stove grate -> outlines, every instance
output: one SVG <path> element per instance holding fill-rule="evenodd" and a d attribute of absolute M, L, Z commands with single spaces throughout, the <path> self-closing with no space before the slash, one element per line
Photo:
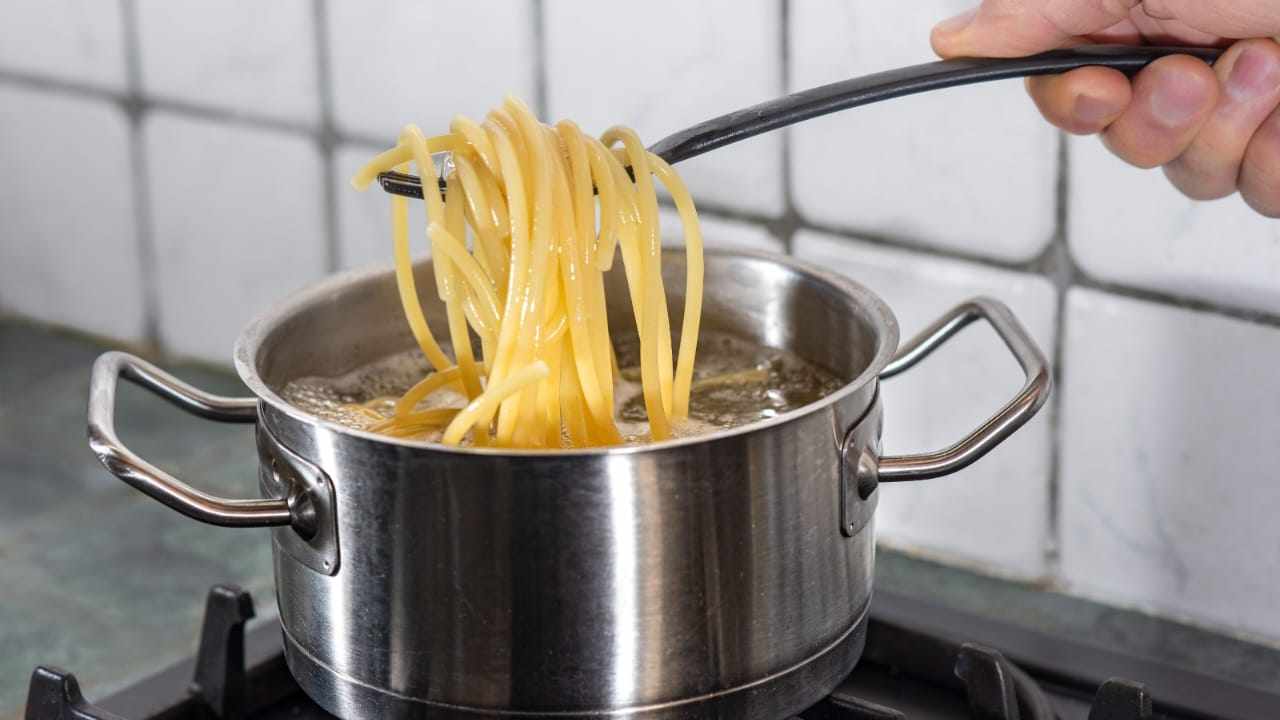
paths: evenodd
<path fill-rule="evenodd" d="M 38 666 L 31 676 L 25 720 L 177 720 L 184 717 L 205 720 L 246 720 L 250 718 L 332 718 L 303 695 L 288 674 L 277 649 L 248 668 L 246 660 L 246 624 L 255 614 L 251 596 L 235 586 L 219 585 L 209 591 L 195 661 L 187 666 L 186 685 L 178 700 L 127 718 L 86 701 L 74 675 L 57 667 Z M 890 706 L 905 695 L 922 694 L 898 688 L 896 696 L 865 695 L 865 678 L 876 674 L 890 681 L 881 685 L 911 685 L 943 697 L 952 709 L 944 717 L 967 716 L 981 720 L 1056 720 L 1060 719 L 1041 684 L 998 651 L 978 644 L 957 642 L 882 618 L 871 621 L 863 662 L 847 683 L 812 708 L 789 720 L 906 720 L 908 713 Z M 1152 720 L 1152 698 L 1143 685 L 1114 678 L 1103 683 L 1087 706 L 1089 720 Z M 913 709 L 910 718 L 922 717 Z"/>

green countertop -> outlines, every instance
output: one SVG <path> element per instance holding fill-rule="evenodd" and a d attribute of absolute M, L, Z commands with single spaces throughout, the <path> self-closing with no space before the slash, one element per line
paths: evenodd
<path fill-rule="evenodd" d="M 216 583 L 237 584 L 253 593 L 260 621 L 275 615 L 268 531 L 215 528 L 191 521 L 141 495 L 102 469 L 87 447 L 85 417 L 90 363 L 107 346 L 81 337 L 0 317 L 0 648 L 0 718 L 20 717 L 30 673 L 37 664 L 58 665 L 76 673 L 88 698 L 100 698 L 193 652 L 207 588 Z M 1075 640 L 1188 667 L 1280 694 L 1280 650 L 1025 585 L 1008 582 L 884 550 L 878 556 L 876 587 L 933 600 L 981 615 L 1070 636 Z M 117 430 L 122 439 L 148 460 L 197 486 L 231 496 L 250 497 L 256 493 L 256 463 L 251 427 L 215 424 L 191 417 L 126 383 L 119 392 Z M 213 392 L 247 394 L 242 385 L 228 373 L 199 366 L 162 363 L 177 375 Z"/>
<path fill-rule="evenodd" d="M 0 717 L 15 716 L 25 700 L 27 681 L 36 663 L 58 665 L 76 673 L 88 697 L 94 698 L 142 677 L 192 652 L 207 588 L 218 582 L 237 584 L 254 593 L 260 618 L 275 615 L 268 531 L 214 528 L 185 518 L 147 498 L 103 470 L 87 446 L 85 418 L 90 364 L 105 347 L 86 339 L 0 319 L 0 648 Z M 256 458 L 250 426 L 220 425 L 191 417 L 126 383 L 118 395 L 118 432 L 123 440 L 150 461 L 199 487 L 246 498 L 256 492 Z M 245 395 L 239 382 L 225 373 L 176 365 L 173 371 L 211 391 Z"/>

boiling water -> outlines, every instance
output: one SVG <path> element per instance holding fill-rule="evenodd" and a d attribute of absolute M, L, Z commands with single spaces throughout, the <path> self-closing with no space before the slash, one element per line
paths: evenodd
<path fill-rule="evenodd" d="M 676 436 L 697 435 L 760 421 L 816 401 L 844 385 L 842 379 L 788 351 L 760 346 L 728 333 L 705 331 L 700 334 L 690 401 L 690 418 L 672 429 Z M 395 400 L 432 370 L 419 351 L 412 350 L 377 361 L 338 378 L 303 378 L 290 382 L 281 392 L 285 400 L 310 414 L 357 429 L 367 430 L 394 414 Z M 635 336 L 619 338 L 616 349 L 622 377 L 615 383 L 616 418 L 621 432 L 628 442 L 639 443 L 648 440 L 648 427 L 640 381 L 638 341 Z M 466 406 L 466 397 L 446 387 L 434 392 L 414 409 Z M 438 441 L 443 429 L 412 436 L 419 441 Z"/>

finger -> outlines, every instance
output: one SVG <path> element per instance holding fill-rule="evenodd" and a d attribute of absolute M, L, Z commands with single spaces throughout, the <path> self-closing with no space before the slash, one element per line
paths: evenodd
<path fill-rule="evenodd" d="M 1245 201 L 1259 213 L 1272 218 L 1280 218 L 1280 110 L 1276 110 L 1266 120 L 1254 135 L 1248 146 L 1242 166 L 1239 181 L 1240 191 Z"/>
<path fill-rule="evenodd" d="M 1081 37 L 1109 28 L 1128 18 L 1129 12 L 1141 0 L 1090 0 L 1070 3 L 1051 0 L 985 0 L 978 7 L 941 23 L 932 31 L 931 40 L 935 52 L 943 57 L 977 56 L 988 57 L 1017 57 L 1078 43 Z"/>
<path fill-rule="evenodd" d="M 1099 44 L 1116 44 L 1139 45 L 1143 43 L 1143 34 L 1131 19 L 1125 19 L 1109 27 L 1099 31 L 1088 33 L 1087 38 L 1089 42 Z"/>
<path fill-rule="evenodd" d="M 1213 35 L 1239 39 L 1280 35 L 1280 4 L 1272 0 L 1145 0 L 1143 7 L 1147 15 L 1154 18 L 1173 19 L 1199 31 Z"/>
<path fill-rule="evenodd" d="M 1134 9 L 1130 19 L 1148 44 L 1180 46 L 1198 46 L 1209 47 L 1223 45 L 1223 36 L 1206 32 L 1188 24 L 1177 18 L 1160 18 L 1152 17 L 1147 6 L 1143 5 Z"/>
<path fill-rule="evenodd" d="M 1218 199 L 1236 191 L 1242 162 L 1251 139 L 1280 103 L 1280 44 L 1268 39 L 1242 41 L 1232 47 L 1214 67 L 1221 91 L 1216 108 L 1184 153 L 1165 167 L 1166 176 L 1186 195 L 1199 200 Z"/>
<path fill-rule="evenodd" d="M 1027 87 L 1035 103 L 1047 120 L 1059 128 L 1075 134 L 1094 134 L 1102 131 L 1119 118 L 1132 101 L 1132 90 L 1130 81 L 1124 74 L 1112 69 L 1097 67 L 1086 67 L 1060 75 L 1028 78 Z"/>
<path fill-rule="evenodd" d="M 1103 134 L 1104 141 L 1113 152 L 1131 164 L 1151 169 L 1169 162 L 1183 153 L 1207 119 L 1215 106 L 1218 94 L 1217 79 L 1212 69 L 1203 62 L 1188 56 L 1168 56 L 1155 61 L 1136 76 L 1133 82 L 1133 99 L 1126 110 Z"/>

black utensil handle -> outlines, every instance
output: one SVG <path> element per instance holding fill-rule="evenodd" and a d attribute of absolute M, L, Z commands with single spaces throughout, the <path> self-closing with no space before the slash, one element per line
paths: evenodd
<path fill-rule="evenodd" d="M 1133 75 L 1157 59 L 1172 55 L 1189 55 L 1213 64 L 1224 50 L 1217 48 L 1091 45 L 1070 49 L 1058 50 L 1023 58 L 979 58 L 946 60 L 906 67 L 838 82 L 806 90 L 717 117 L 667 137 L 648 148 L 672 164 L 754 136 L 813 118 L 898 97 L 958 86 L 1007 79 L 1060 73 L 1087 66 L 1104 66 Z M 422 198 L 421 180 L 416 176 L 395 172 L 383 172 L 377 177 L 386 193 Z M 444 192 L 445 180 L 437 179 L 440 192 Z"/>
<path fill-rule="evenodd" d="M 951 87 L 1005 79 L 1060 73 L 1087 66 L 1104 66 L 1132 75 L 1159 58 L 1171 55 L 1189 55 L 1213 64 L 1224 50 L 1216 48 L 1154 47 L 1107 45 L 1093 45 L 1049 52 L 1024 58 L 991 58 L 946 60 L 901 68 L 812 88 L 715 118 L 674 134 L 654 144 L 650 150 L 672 164 L 754 136 L 816 117 L 893 98 Z"/>

